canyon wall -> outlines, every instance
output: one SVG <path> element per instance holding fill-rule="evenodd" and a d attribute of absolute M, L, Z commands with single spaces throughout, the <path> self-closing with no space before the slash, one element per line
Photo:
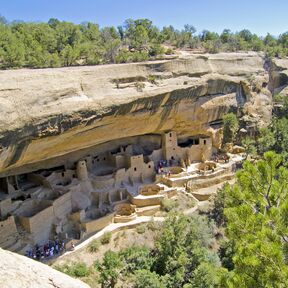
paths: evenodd
<path fill-rule="evenodd" d="M 139 63 L 32 70 L 27 69 L 0 71 L 0 177 L 29 172 L 34 170 L 64 165 L 79 158 L 95 147 L 106 147 L 111 141 L 146 134 L 152 135 L 174 130 L 180 139 L 191 135 L 204 134 L 212 137 L 214 148 L 220 145 L 220 130 L 223 115 L 229 111 L 235 111 L 243 123 L 248 123 L 248 127 L 267 125 L 271 119 L 272 103 L 271 91 L 283 84 L 283 76 L 279 76 L 279 65 L 274 64 L 273 76 L 274 82 L 270 83 L 272 75 L 270 71 L 272 64 L 265 60 L 262 54 L 251 52 L 247 53 L 228 53 L 179 56 L 179 58 Z"/>
<path fill-rule="evenodd" d="M 274 59 L 269 63 L 270 73 L 270 78 L 269 87 L 271 91 L 275 94 L 279 94 L 283 96 L 288 96 L 288 58 L 286 59 Z"/>

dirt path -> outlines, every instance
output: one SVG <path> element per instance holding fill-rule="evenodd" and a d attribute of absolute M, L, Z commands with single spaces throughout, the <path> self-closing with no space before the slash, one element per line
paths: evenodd
<path fill-rule="evenodd" d="M 137 226 L 138 224 L 150 222 L 150 221 L 163 222 L 165 219 L 165 217 L 142 216 L 141 216 L 140 216 L 133 220 L 127 223 L 112 223 L 107 226 L 103 229 L 90 237 L 86 240 L 77 245 L 73 251 L 68 251 L 62 255 L 61 254 L 60 258 L 64 256 L 69 254 L 74 253 L 78 250 L 81 249 L 93 241 L 93 240 L 98 239 L 105 233 L 108 232 L 115 232 L 124 228 L 131 228 Z"/>

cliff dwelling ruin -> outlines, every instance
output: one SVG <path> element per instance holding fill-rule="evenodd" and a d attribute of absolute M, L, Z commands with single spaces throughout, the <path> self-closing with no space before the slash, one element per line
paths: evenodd
<path fill-rule="evenodd" d="M 73 163 L 68 162 L 63 166 L 45 170 L 40 170 L 25 174 L 4 177 L 0 179 L 0 203 L 1 223 L 0 246 L 11 250 L 23 252 L 28 245 L 42 245 L 50 239 L 57 237 L 68 241 L 72 239 L 80 239 L 102 229 L 111 222 L 115 223 L 131 221 L 138 215 L 151 215 L 160 209 L 161 199 L 175 196 L 177 188 L 192 179 L 202 177 L 196 164 L 211 159 L 213 149 L 210 137 L 203 135 L 185 138 L 180 141 L 174 131 L 170 131 L 161 135 L 145 135 L 122 140 L 122 145 L 118 146 L 116 141 L 91 149 L 89 154 Z M 105 150 L 105 146 L 111 148 Z M 217 173 L 217 169 L 212 172 Z"/>
<path fill-rule="evenodd" d="M 223 159 L 216 161 L 221 145 L 222 117 L 230 111 L 236 112 L 249 134 L 255 125 L 264 125 L 271 120 L 272 102 L 271 89 L 277 89 L 281 83 L 278 68 L 284 63 L 278 62 L 268 71 L 265 67 L 265 60 L 259 53 L 221 53 L 213 55 L 183 55 L 178 58 L 140 63 L 51 69 L 3 71 L 0 95 L 2 107 L 0 131 L 0 247 L 23 254 L 29 246 L 42 245 L 50 239 L 61 239 L 67 244 L 83 240 L 112 223 L 126 223 L 140 216 L 155 215 L 164 199 L 177 197 L 180 193 L 187 193 L 197 201 L 206 200 L 210 195 L 200 195 L 196 190 L 232 179 L 237 162 L 243 160 L 239 154 L 229 154 L 230 161 Z M 135 89 L 135 83 L 140 79 L 145 85 L 141 92 Z M 156 84 L 148 81 L 151 74 L 158 79 Z M 119 81 L 119 86 L 115 85 L 115 80 Z M 244 152 L 238 149 L 236 153 Z"/>

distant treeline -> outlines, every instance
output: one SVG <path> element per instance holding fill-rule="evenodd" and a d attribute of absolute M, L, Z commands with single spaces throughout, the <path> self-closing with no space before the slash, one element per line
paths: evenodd
<path fill-rule="evenodd" d="M 100 28 L 98 24 L 87 22 L 80 24 L 75 24 L 51 18 L 47 23 L 28 23 L 17 21 L 8 23 L 4 17 L 0 17 L 0 68 L 7 68 L 28 67 L 32 68 L 45 67 L 56 67 L 78 65 L 90 65 L 110 63 L 121 63 L 143 61 L 151 59 L 160 58 L 165 54 L 173 54 L 173 49 L 182 48 L 201 49 L 206 52 L 213 53 L 224 51 L 229 51 L 233 52 L 243 50 L 263 51 L 269 56 L 284 57 L 288 55 L 288 32 L 277 37 L 267 34 L 264 38 L 256 35 L 245 29 L 239 32 L 233 33 L 227 28 L 220 34 L 206 30 L 196 35 L 196 29 L 191 25 L 186 24 L 182 30 L 178 30 L 171 26 L 158 29 L 149 19 L 128 20 L 121 26 Z"/>

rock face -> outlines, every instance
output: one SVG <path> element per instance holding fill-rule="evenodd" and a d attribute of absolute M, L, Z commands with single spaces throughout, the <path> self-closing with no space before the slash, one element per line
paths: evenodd
<path fill-rule="evenodd" d="M 61 288 L 88 288 L 91 287 L 84 283 L 79 280 L 74 279 L 41 263 L 20 255 L 0 249 L 0 271 L 1 269 L 0 278 L 1 288 L 46 288 L 50 288 L 54 287 Z"/>
<path fill-rule="evenodd" d="M 273 94 L 277 94 L 279 93 L 280 95 L 287 96 L 288 94 L 288 59 L 273 59 L 270 64 L 270 76 L 271 74 L 270 80 L 271 78 L 270 85 L 270 89 L 275 93 Z"/>
<path fill-rule="evenodd" d="M 250 52 L 244 53 L 189 55 L 175 59 L 141 63 L 52 69 L 0 71 L 0 177 L 4 176 L 24 173 L 40 169 L 64 165 L 70 161 L 78 159 L 94 146 L 101 144 L 106 145 L 109 141 L 147 134 L 158 134 L 171 130 L 176 131 L 180 138 L 200 134 L 211 136 L 215 147 L 219 145 L 219 131 L 223 115 L 231 110 L 236 111 L 241 119 L 253 125 L 265 125 L 270 121 L 272 106 L 272 97 L 268 89 L 269 77 L 268 65 L 262 55 Z M 271 87 L 275 88 L 280 85 L 275 82 Z"/>

